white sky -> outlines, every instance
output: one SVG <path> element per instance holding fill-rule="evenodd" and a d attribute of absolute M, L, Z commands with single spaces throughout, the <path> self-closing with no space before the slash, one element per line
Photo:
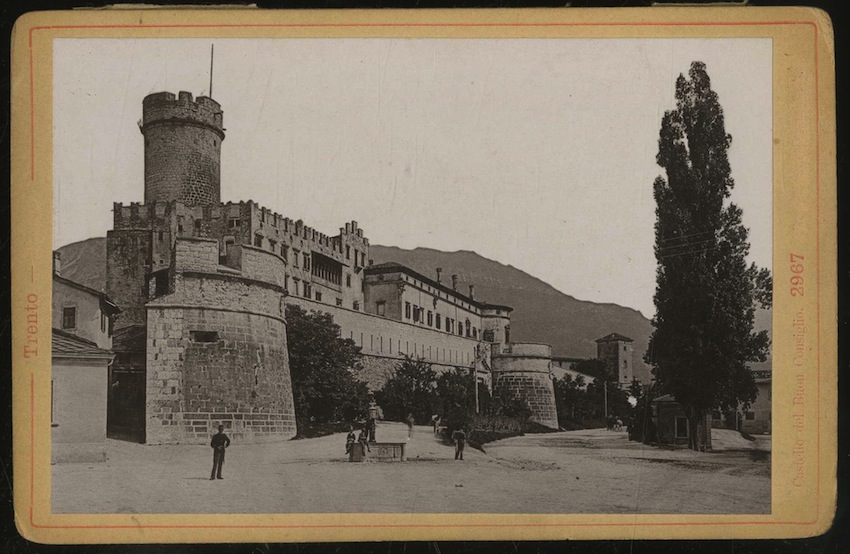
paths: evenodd
<path fill-rule="evenodd" d="M 223 105 L 226 138 L 222 146 L 222 201 L 251 200 L 333 236 L 345 221 L 356 219 L 373 244 L 472 251 L 523 270 L 578 298 L 633 307 L 651 317 L 655 284 L 653 179 L 661 172 L 655 161 L 660 123 L 664 111 L 674 107 L 674 80 L 695 60 L 704 61 L 725 112 L 726 129 L 734 137 L 729 156 L 736 185 L 732 199 L 743 207 L 745 224 L 751 229 L 752 261 L 770 268 L 772 249 L 772 48 L 770 39 L 303 39 L 215 40 L 214 98 Z M 56 39 L 54 43 L 54 247 L 105 234 L 111 227 L 113 202 L 143 201 L 143 141 L 137 126 L 144 96 L 157 91 L 208 93 L 210 39 Z"/>

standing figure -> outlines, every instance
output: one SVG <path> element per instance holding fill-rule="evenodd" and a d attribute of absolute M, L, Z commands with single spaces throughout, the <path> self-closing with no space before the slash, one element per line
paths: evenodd
<path fill-rule="evenodd" d="M 466 434 L 462 428 L 457 428 L 452 434 L 452 438 L 456 447 L 455 452 L 455 460 L 463 460 L 463 453 L 465 445 L 466 439 Z"/>
<path fill-rule="evenodd" d="M 372 442 L 376 442 L 376 420 L 374 417 L 370 417 L 367 421 L 366 425 L 366 429 L 368 436 L 368 441 Z"/>
<path fill-rule="evenodd" d="M 414 425 L 415 421 L 414 417 L 412 413 L 408 413 L 406 420 L 406 421 L 408 428 L 408 439 L 410 439 L 412 435 Z"/>
<path fill-rule="evenodd" d="M 440 422 L 441 418 L 440 418 L 439 414 L 436 414 L 432 416 L 432 422 L 435 436 L 437 435 Z"/>
<path fill-rule="evenodd" d="M 367 435 L 365 430 L 361 430 L 358 436 L 358 442 L 361 446 L 362 452 L 365 458 L 366 453 L 371 451 L 367 441 Z"/>
<path fill-rule="evenodd" d="M 348 428 L 350 429 L 346 439 L 346 443 L 345 452 L 347 455 L 351 453 L 353 446 L 356 441 L 353 425 Z"/>
<path fill-rule="evenodd" d="M 230 446 L 230 439 L 224 432 L 224 425 L 218 425 L 218 433 L 213 436 L 210 445 L 213 449 L 214 453 L 213 460 L 213 465 L 210 480 L 216 479 L 223 479 L 222 474 L 222 469 L 225 458 L 225 449 Z"/>

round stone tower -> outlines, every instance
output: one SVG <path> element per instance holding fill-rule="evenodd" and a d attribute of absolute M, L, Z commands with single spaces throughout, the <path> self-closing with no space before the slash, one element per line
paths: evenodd
<path fill-rule="evenodd" d="M 530 420 L 553 429 L 559 429 L 553 383 L 550 372 L 551 360 L 551 346 L 542 344 L 524 343 L 512 343 L 505 346 L 501 353 L 491 353 L 491 364 L 493 383 L 493 397 L 517 398 L 526 402 L 532 412 Z"/>
<path fill-rule="evenodd" d="M 181 91 L 176 98 L 171 92 L 160 92 L 148 95 L 143 101 L 143 116 L 140 127 L 145 143 L 144 173 L 145 177 L 145 203 L 179 201 L 187 205 L 216 204 L 220 202 L 220 163 L 221 143 L 224 139 L 223 115 L 219 104 L 212 99 L 203 96 L 193 100 L 192 93 Z"/>

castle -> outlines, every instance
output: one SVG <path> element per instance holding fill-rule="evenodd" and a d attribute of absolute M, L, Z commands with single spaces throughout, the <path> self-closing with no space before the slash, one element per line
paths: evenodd
<path fill-rule="evenodd" d="M 551 374 L 551 346 L 511 341 L 510 318 L 512 308 L 476 300 L 472 284 L 465 294 L 458 290 L 457 275 L 444 280 L 438 267 L 433 278 L 396 263 L 371 264 L 368 240 L 356 221 L 346 222 L 333 237 L 249 201 L 220 202 L 220 154 L 225 135 L 222 108 L 213 98 L 161 92 L 146 96 L 139 125 L 144 141 L 144 204 L 114 204 L 114 226 L 107 236 L 107 294 L 122 311 L 116 318 L 113 346 L 116 356 L 110 375 L 109 433 L 151 443 L 204 443 L 215 426 L 223 422 L 231 435 L 245 442 L 288 439 L 296 433 L 286 334 L 285 305 L 290 304 L 330 314 L 345 336 L 361 347 L 366 379 L 372 389 L 379 388 L 404 356 L 420 358 L 440 369 L 467 367 L 496 394 L 513 394 L 528 402 L 537 424 L 558 428 Z M 618 366 L 632 351 L 620 352 L 622 340 L 614 338 Z"/>

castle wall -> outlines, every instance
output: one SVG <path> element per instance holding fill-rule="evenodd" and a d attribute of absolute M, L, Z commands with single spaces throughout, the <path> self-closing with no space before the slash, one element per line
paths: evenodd
<path fill-rule="evenodd" d="M 518 398 L 526 402 L 532 411 L 531 420 L 549 428 L 558 429 L 558 423 L 553 384 L 550 374 L 551 354 L 551 346 L 545 345 L 522 343 L 514 343 L 506 346 L 502 353 L 492 355 L 491 362 L 493 385 L 493 396 Z"/>
<path fill-rule="evenodd" d="M 405 355 L 422 359 L 434 365 L 435 370 L 442 371 L 456 366 L 471 367 L 476 361 L 476 349 L 482 342 L 366 313 L 326 305 L 290 295 L 285 301 L 309 310 L 329 313 L 340 328 L 340 336 L 352 340 L 362 348 L 364 371 L 361 377 L 374 390 L 380 389 L 398 363 Z"/>
<path fill-rule="evenodd" d="M 143 102 L 142 132 L 144 136 L 145 203 L 177 200 L 188 205 L 215 204 L 220 203 L 220 163 L 221 143 L 224 138 L 221 109 L 218 104 L 209 98 L 200 97 L 194 102 L 190 93 L 181 92 L 177 98 L 171 93 L 157 93 L 147 96 Z"/>
<path fill-rule="evenodd" d="M 106 294 L 123 310 L 116 315 L 114 327 L 118 329 L 134 325 L 144 325 L 145 321 L 144 304 L 147 300 L 146 276 L 148 271 L 151 247 L 151 232 L 147 230 L 124 229 L 122 230 L 112 230 L 107 233 L 107 273 Z"/>
<path fill-rule="evenodd" d="M 279 285 L 255 279 L 283 262 L 268 253 L 253 251 L 242 252 L 247 271 L 218 271 L 218 241 L 206 239 L 180 239 L 175 244 L 173 291 L 150 302 L 147 306 L 146 442 L 151 443 L 206 443 L 218 424 L 224 425 L 233 439 L 245 443 L 284 440 L 293 437 L 296 431 L 283 310 L 283 290 Z"/>

